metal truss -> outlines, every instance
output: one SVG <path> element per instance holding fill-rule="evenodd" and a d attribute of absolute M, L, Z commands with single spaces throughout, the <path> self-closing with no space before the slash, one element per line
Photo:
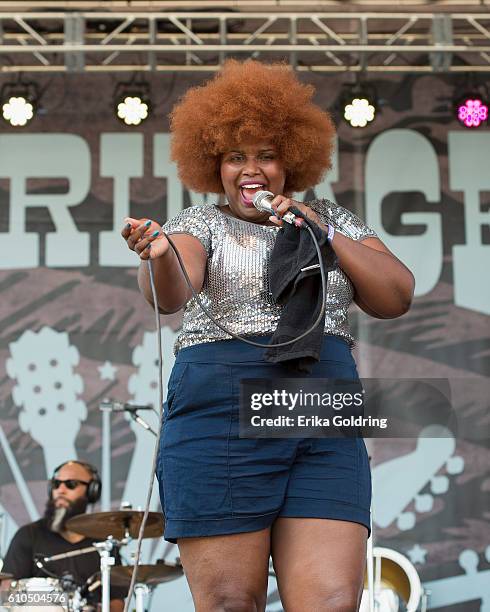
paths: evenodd
<path fill-rule="evenodd" d="M 490 13 L 378 12 L 210 12 L 100 12 L 43 12 L 14 13 L 0 12 L 0 73 L 27 72 L 113 72 L 155 71 L 173 72 L 218 70 L 227 57 L 285 60 L 299 71 L 325 72 L 382 72 L 419 73 L 490 72 Z"/>
<path fill-rule="evenodd" d="M 0 5 L 4 10 L 25 11 L 32 11 L 48 9 L 77 10 L 130 10 L 134 11 L 143 10 L 158 11 L 201 10 L 213 10 L 217 11 L 221 9 L 275 11 L 285 10 L 292 11 L 312 11 L 319 12 L 325 10 L 357 10 L 361 9 L 375 11 L 393 8 L 394 0 L 0 0 Z M 458 11 L 480 10 L 490 6 L 490 0 L 395 0 L 398 10 L 422 10 L 427 7 L 431 12 L 450 7 L 453 12 Z"/>

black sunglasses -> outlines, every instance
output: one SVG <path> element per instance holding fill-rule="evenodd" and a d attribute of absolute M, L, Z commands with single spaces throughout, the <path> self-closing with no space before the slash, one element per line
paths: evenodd
<path fill-rule="evenodd" d="M 62 480 L 54 478 L 51 480 L 52 486 L 53 491 L 58 488 L 63 484 L 70 490 L 74 490 L 81 484 L 88 486 L 89 482 L 84 481 L 76 479 L 72 479 Z"/>

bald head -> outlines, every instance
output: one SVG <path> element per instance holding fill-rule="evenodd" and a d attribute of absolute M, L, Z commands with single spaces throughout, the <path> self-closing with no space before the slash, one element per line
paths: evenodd
<path fill-rule="evenodd" d="M 93 472 L 86 465 L 75 460 L 70 460 L 62 465 L 57 471 L 53 477 L 63 480 L 68 479 L 77 479 L 82 480 L 89 481 L 93 479 Z"/>

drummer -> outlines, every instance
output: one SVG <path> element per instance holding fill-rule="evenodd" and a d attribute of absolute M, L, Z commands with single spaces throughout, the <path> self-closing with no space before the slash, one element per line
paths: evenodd
<path fill-rule="evenodd" d="M 69 573 L 77 585 L 83 586 L 90 577 L 100 571 L 100 557 L 97 551 L 57 561 L 47 562 L 40 568 L 35 562 L 39 558 L 73 551 L 91 546 L 95 540 L 73 532 L 66 528 L 67 521 L 72 517 L 86 512 L 88 504 L 96 503 L 100 497 L 101 489 L 101 482 L 96 468 L 87 463 L 71 459 L 57 468 L 48 484 L 48 499 L 43 518 L 20 528 L 12 539 L 4 561 L 2 572 L 10 574 L 16 579 L 53 576 L 59 578 Z M 111 612 L 122 612 L 124 605 L 125 589 L 111 587 L 111 597 L 110 608 Z M 89 598 L 91 603 L 99 603 L 101 598 L 101 589 L 97 588 Z M 9 588 L 8 580 L 1 583 L 2 590 Z M 120 564 L 119 554 L 115 553 L 116 564 Z"/>

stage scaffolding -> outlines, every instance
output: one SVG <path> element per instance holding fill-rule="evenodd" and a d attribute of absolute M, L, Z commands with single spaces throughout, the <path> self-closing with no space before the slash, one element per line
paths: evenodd
<path fill-rule="evenodd" d="M 263 60 L 285 60 L 299 71 L 327 73 L 351 72 L 356 73 L 451 73 L 490 72 L 490 14 L 488 10 L 477 12 L 385 12 L 351 11 L 287 12 L 285 3 L 267 11 L 254 11 L 252 2 L 247 11 L 224 8 L 217 12 L 202 10 L 197 11 L 117 10 L 117 2 L 108 3 L 113 10 L 78 10 L 6 11 L 13 3 L 6 2 L 0 12 L 0 73 L 33 72 L 43 73 L 124 72 L 178 72 L 218 70 L 226 58 L 259 58 Z M 17 2 L 20 7 L 29 3 Z"/>

